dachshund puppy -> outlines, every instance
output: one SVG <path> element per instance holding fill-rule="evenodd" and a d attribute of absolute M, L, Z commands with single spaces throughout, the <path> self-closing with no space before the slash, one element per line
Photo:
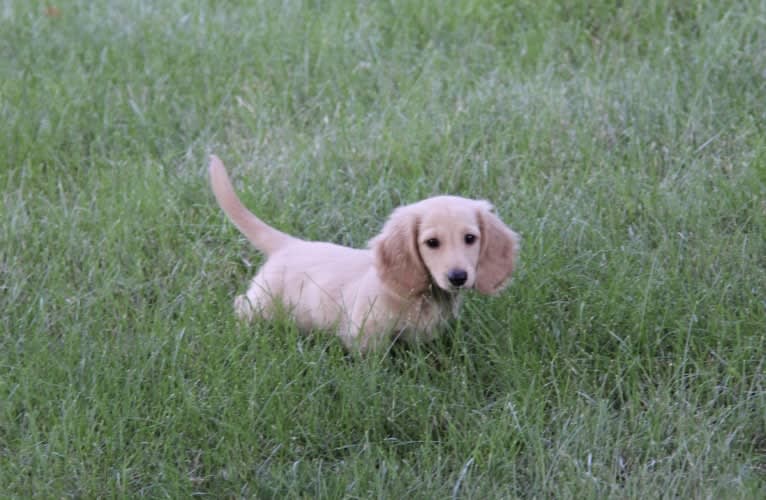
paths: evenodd
<path fill-rule="evenodd" d="M 287 307 L 300 329 L 307 331 L 314 329 L 335 330 L 348 349 L 363 352 L 387 346 L 395 336 L 407 341 L 424 341 L 434 338 L 440 324 L 457 313 L 463 289 L 474 289 L 484 294 L 496 294 L 509 282 L 519 249 L 519 237 L 494 214 L 490 203 L 453 196 L 438 196 L 397 208 L 377 235 L 369 243 L 369 249 L 356 249 L 323 242 L 306 241 L 281 232 L 263 222 L 242 205 L 234 191 L 222 161 L 214 155 L 210 157 L 209 173 L 213 191 L 220 206 L 232 222 L 267 259 L 245 293 L 234 300 L 235 313 L 245 321 L 256 317 L 271 318 L 276 300 Z"/>

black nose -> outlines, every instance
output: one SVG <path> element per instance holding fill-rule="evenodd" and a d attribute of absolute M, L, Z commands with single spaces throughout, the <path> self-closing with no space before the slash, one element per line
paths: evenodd
<path fill-rule="evenodd" d="M 453 286 L 458 287 L 464 285 L 467 280 L 467 271 L 460 269 L 454 269 L 449 271 L 447 277 L 450 282 Z"/>

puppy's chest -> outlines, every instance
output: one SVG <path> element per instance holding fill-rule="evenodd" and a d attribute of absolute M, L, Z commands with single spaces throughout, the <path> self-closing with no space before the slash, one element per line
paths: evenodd
<path fill-rule="evenodd" d="M 456 297 L 450 300 L 436 298 L 432 296 L 426 296 L 420 298 L 409 307 L 404 318 L 400 334 L 403 340 L 410 341 L 427 341 L 432 339 L 438 331 L 438 327 L 444 322 L 454 317 L 459 307 L 460 298 Z"/>

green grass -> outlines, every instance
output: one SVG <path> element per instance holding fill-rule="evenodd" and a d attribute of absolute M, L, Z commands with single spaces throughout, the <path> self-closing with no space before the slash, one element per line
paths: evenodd
<path fill-rule="evenodd" d="M 641 2 L 467 1 L 463 2 L 241 1 L 60 1 L 60 16 L 48 16 L 39 2 L 0 1 L 0 489 L 2 497 L 351 497 L 762 498 L 766 492 L 766 7 L 763 1 Z M 360 246 L 373 236 L 392 207 L 443 192 L 486 198 L 524 239 L 520 267 L 509 291 L 494 299 L 471 295 L 459 319 L 433 344 L 355 360 L 331 335 L 300 336 L 288 319 L 245 326 L 234 321 L 230 301 L 243 290 L 261 259 L 218 210 L 206 182 L 206 156 L 213 151 L 226 161 L 247 204 L 266 220 L 297 235 Z"/>

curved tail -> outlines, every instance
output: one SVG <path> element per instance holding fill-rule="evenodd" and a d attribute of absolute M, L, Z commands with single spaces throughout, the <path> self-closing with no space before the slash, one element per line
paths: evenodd
<path fill-rule="evenodd" d="M 219 205 L 234 224 L 256 248 L 266 254 L 267 256 L 278 250 L 295 238 L 279 231 L 265 223 L 253 214 L 241 203 L 234 190 L 222 161 L 216 155 L 210 155 L 209 173 L 212 189 Z"/>

